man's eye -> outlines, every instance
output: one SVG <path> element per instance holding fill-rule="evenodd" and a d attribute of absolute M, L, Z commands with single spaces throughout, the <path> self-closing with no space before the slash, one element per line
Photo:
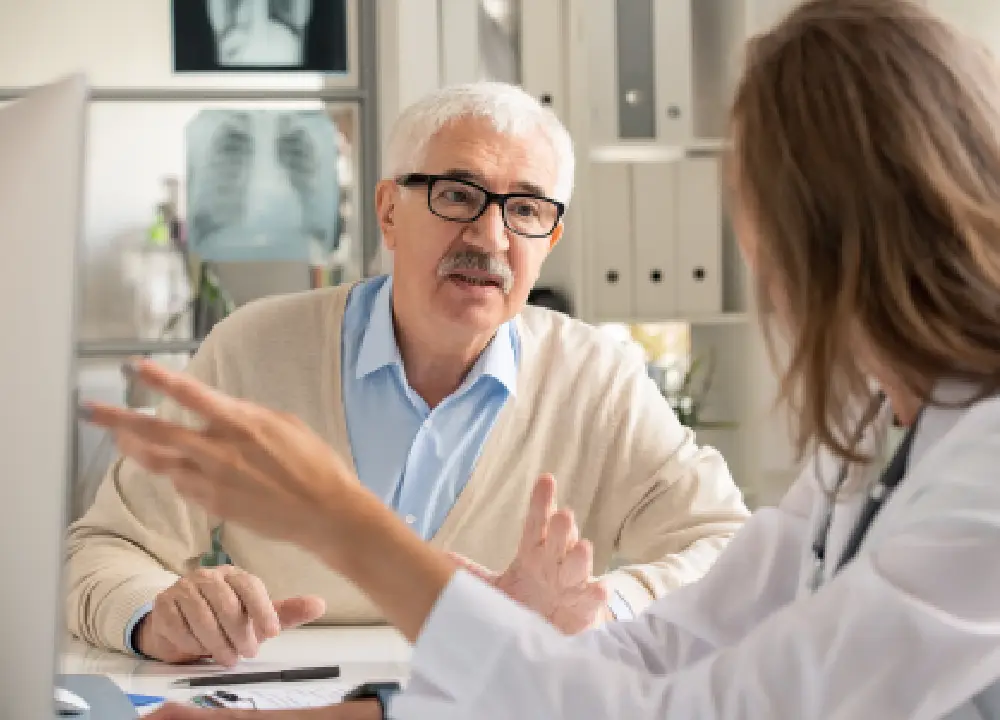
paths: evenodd
<path fill-rule="evenodd" d="M 518 216 L 528 218 L 533 217 L 537 217 L 539 213 L 537 203 L 522 201 L 520 202 L 511 202 L 508 206 L 508 211 L 513 213 Z"/>
<path fill-rule="evenodd" d="M 449 202 L 460 203 L 468 203 L 471 199 L 469 191 L 454 189 L 449 190 L 445 190 L 442 194 L 443 199 Z"/>

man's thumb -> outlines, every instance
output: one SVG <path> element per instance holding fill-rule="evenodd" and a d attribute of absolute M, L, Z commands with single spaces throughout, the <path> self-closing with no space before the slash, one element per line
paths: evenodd
<path fill-rule="evenodd" d="M 299 596 L 275 602 L 274 607 L 279 619 L 281 630 L 287 630 L 314 621 L 323 615 L 326 610 L 326 603 L 322 598 L 315 596 Z"/>

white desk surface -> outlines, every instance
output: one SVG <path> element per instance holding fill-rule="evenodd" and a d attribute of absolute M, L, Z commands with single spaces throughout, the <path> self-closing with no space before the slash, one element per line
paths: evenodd
<path fill-rule="evenodd" d="M 340 665 L 342 677 L 335 683 L 350 687 L 369 680 L 403 680 L 407 677 L 411 648 L 395 630 L 384 627 L 366 627 L 336 628 L 318 627 L 287 631 L 262 645 L 258 658 L 243 661 L 229 670 L 208 664 L 179 666 L 147 661 L 124 655 L 95 649 L 76 639 L 68 639 L 61 657 L 60 672 L 72 674 L 99 674 L 109 676 L 126 692 L 140 694 L 162 696 L 179 701 L 216 688 L 175 688 L 170 685 L 175 679 L 222 672 L 258 671 L 302 667 Z"/>

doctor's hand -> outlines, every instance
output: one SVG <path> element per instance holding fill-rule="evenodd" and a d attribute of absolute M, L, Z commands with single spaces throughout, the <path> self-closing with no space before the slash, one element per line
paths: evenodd
<path fill-rule="evenodd" d="M 382 714 L 379 704 L 374 700 L 362 700 L 319 708 L 265 711 L 236 709 L 205 709 L 187 705 L 168 704 L 147 716 L 147 720 L 381 720 Z"/>
<path fill-rule="evenodd" d="M 460 566 L 546 618 L 558 629 L 567 634 L 576 634 L 611 619 L 607 606 L 607 593 L 602 583 L 592 577 L 593 551 L 589 541 L 581 539 L 571 511 L 555 509 L 555 479 L 546 473 L 539 478 L 533 491 L 518 551 L 511 565 L 502 573 L 496 573 L 456 554 L 450 555 Z"/>
<path fill-rule="evenodd" d="M 297 544 L 312 551 L 331 550 L 335 560 L 344 557 L 351 538 L 342 536 L 340 523 L 332 522 L 338 513 L 361 503 L 370 506 L 373 501 L 333 449 L 301 420 L 293 416 L 225 395 L 187 376 L 167 370 L 143 359 L 124 366 L 124 372 L 152 391 L 169 398 L 201 420 L 201 427 L 188 427 L 121 408 L 92 402 L 81 408 L 85 420 L 112 431 L 122 454 L 129 457 L 155 477 L 168 477 L 180 495 L 205 509 L 211 515 L 236 522 L 265 536 Z"/>
<path fill-rule="evenodd" d="M 280 632 L 315 620 L 325 612 L 325 602 L 320 597 L 306 596 L 272 602 L 262 581 L 258 578 L 230 565 L 211 568 L 200 568 L 189 573 L 155 598 L 152 611 L 141 620 L 135 632 L 135 648 L 144 655 L 167 663 L 184 663 L 209 658 L 224 666 L 233 666 L 241 658 L 256 657 L 261 643 L 276 636 Z"/>

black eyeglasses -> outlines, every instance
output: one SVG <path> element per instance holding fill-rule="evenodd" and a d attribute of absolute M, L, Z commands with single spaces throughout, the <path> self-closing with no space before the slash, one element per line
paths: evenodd
<path fill-rule="evenodd" d="M 397 184 L 406 187 L 426 185 L 428 209 L 435 215 L 450 221 L 470 223 L 482 216 L 490 205 L 496 203 L 500 209 L 505 226 L 514 233 L 528 238 L 542 238 L 552 234 L 565 211 L 565 205 L 553 199 L 529 193 L 494 193 L 471 181 L 447 175 L 435 175 L 412 173 L 397 178 Z"/>

